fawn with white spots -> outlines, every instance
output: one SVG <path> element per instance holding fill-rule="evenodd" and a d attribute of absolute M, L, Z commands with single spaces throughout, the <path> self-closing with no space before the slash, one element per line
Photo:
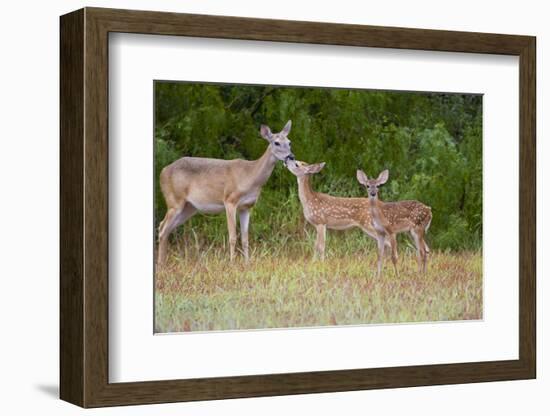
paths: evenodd
<path fill-rule="evenodd" d="M 288 137 L 291 127 L 290 119 L 280 133 L 272 133 L 268 126 L 262 125 L 260 129 L 260 135 L 270 143 L 259 160 L 251 161 L 239 159 L 230 160 L 190 157 L 184 157 L 165 167 L 160 174 L 160 186 L 167 205 L 167 212 L 159 227 L 158 265 L 165 263 L 168 237 L 173 230 L 198 212 L 214 214 L 226 211 L 230 248 L 230 259 L 234 259 L 237 236 L 236 227 L 236 216 L 239 212 L 242 247 L 245 259 L 248 260 L 248 227 L 251 207 L 255 205 L 263 186 L 269 178 L 277 161 L 293 160 L 294 156 L 291 151 L 291 143 Z"/>
<path fill-rule="evenodd" d="M 351 198 L 337 197 L 313 191 L 310 181 L 310 176 L 322 170 L 326 163 L 310 164 L 299 161 L 285 161 L 286 168 L 297 177 L 299 196 L 303 209 L 305 219 L 316 228 L 317 234 L 315 246 L 316 253 L 322 260 L 324 257 L 325 247 L 326 229 L 345 230 L 356 226 L 373 238 L 378 237 L 372 222 L 369 207 L 369 200 L 365 198 Z"/>
<path fill-rule="evenodd" d="M 387 182 L 389 175 L 388 169 L 381 172 L 377 179 L 369 179 L 362 170 L 357 170 L 357 179 L 368 191 L 369 208 L 378 244 L 378 254 L 377 275 L 381 276 L 382 263 L 384 255 L 384 249 L 388 242 L 391 248 L 391 256 L 396 275 L 398 275 L 397 264 L 398 257 L 397 250 L 396 233 L 410 232 L 416 246 L 418 263 L 419 273 L 425 273 L 428 254 L 430 250 L 424 239 L 432 219 L 431 208 L 420 202 L 414 200 L 393 202 L 383 202 L 378 197 L 378 187 Z"/>

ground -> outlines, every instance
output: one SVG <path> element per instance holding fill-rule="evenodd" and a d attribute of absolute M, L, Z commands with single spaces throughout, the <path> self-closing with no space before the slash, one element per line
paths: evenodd
<path fill-rule="evenodd" d="M 328 251 L 325 261 L 314 260 L 310 251 L 284 246 L 276 251 L 259 244 L 253 252 L 249 263 L 239 258 L 231 264 L 226 247 L 213 247 L 203 250 L 172 248 L 167 265 L 157 272 L 155 280 L 155 332 L 209 331 L 323 326 L 441 321 L 482 319 L 482 252 L 431 252 L 429 259 L 428 272 L 424 275 L 418 273 L 415 252 L 407 247 L 402 251 L 399 262 L 400 276 L 396 277 L 388 258 L 381 278 L 376 278 L 376 256 L 374 250 L 358 250 L 351 252 Z"/>

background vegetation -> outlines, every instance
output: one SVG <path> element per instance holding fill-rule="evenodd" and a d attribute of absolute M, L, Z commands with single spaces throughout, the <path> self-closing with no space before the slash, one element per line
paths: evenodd
<path fill-rule="evenodd" d="M 390 181 L 381 191 L 381 200 L 417 199 L 432 207 L 433 219 L 428 238 L 429 245 L 434 249 L 453 250 L 476 250 L 481 247 L 482 229 L 482 97 L 478 95 L 421 93 L 338 89 L 155 82 L 155 178 L 164 166 L 183 156 L 256 159 L 265 151 L 267 143 L 259 134 L 260 123 L 266 124 L 278 132 L 290 118 L 293 124 L 290 136 L 297 159 L 312 163 L 325 161 L 328 166 L 313 180 L 316 190 L 342 196 L 365 196 L 355 178 L 355 170 L 360 167 L 369 175 L 376 175 L 384 168 L 390 169 Z M 295 177 L 279 163 L 252 213 L 250 236 L 252 249 L 257 241 L 295 242 L 311 232 L 305 225 L 298 197 Z M 227 238 L 225 218 L 221 215 L 208 217 L 197 215 L 177 231 L 198 245 L 224 243 Z M 156 179 L 155 216 L 157 225 L 165 214 L 164 200 Z"/>

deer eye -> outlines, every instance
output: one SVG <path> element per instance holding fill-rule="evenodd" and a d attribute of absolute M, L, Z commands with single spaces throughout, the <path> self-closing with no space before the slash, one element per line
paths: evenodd
<path fill-rule="evenodd" d="M 278 142 L 274 142 L 275 147 L 276 146 L 280 146 L 280 143 Z"/>

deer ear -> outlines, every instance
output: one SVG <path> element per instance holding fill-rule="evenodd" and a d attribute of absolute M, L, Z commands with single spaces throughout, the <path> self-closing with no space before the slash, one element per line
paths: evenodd
<path fill-rule="evenodd" d="M 307 173 L 310 174 L 315 174 L 319 172 L 323 169 L 326 164 L 325 162 L 321 162 L 321 163 L 310 165 L 307 168 Z"/>
<path fill-rule="evenodd" d="M 367 184 L 368 178 L 366 174 L 361 170 L 357 170 L 356 175 L 358 182 L 364 186 L 368 185 Z"/>
<path fill-rule="evenodd" d="M 382 171 L 377 179 L 377 181 L 378 185 L 382 185 L 387 182 L 387 181 L 389 177 L 389 172 L 386 168 L 386 170 Z"/>
<path fill-rule="evenodd" d="M 286 136 L 290 133 L 292 122 L 293 121 L 289 120 L 288 121 L 281 132 L 282 134 Z"/>
<path fill-rule="evenodd" d="M 272 137 L 272 133 L 270 129 L 267 125 L 261 125 L 260 129 L 260 133 L 263 138 L 269 141 L 271 141 Z"/>

